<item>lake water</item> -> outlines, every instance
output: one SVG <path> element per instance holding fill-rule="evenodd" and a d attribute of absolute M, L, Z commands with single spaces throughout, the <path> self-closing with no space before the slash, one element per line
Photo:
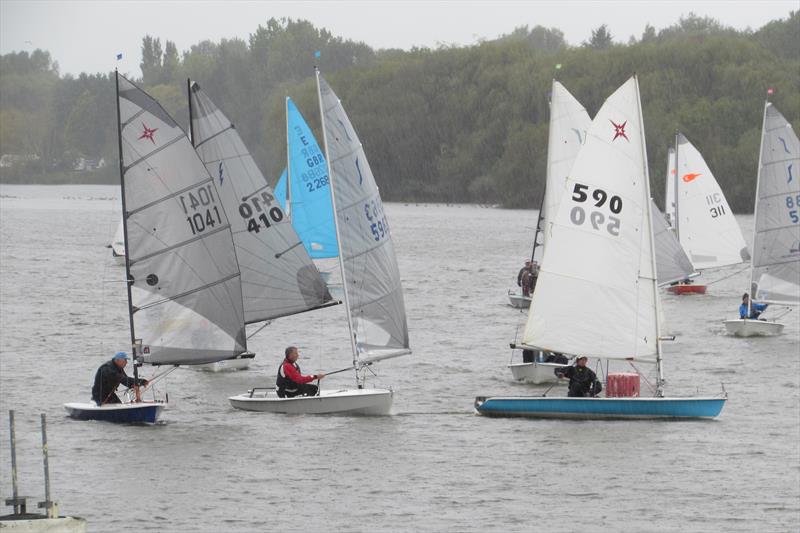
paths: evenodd
<path fill-rule="evenodd" d="M 705 283 L 727 277 L 709 286 L 708 295 L 679 298 L 661 293 L 667 330 L 679 338 L 664 347 L 668 394 L 717 394 L 723 383 L 730 399 L 718 420 L 697 422 L 551 421 L 483 418 L 472 412 L 475 395 L 542 393 L 541 388 L 513 383 L 506 365 L 524 315 L 508 306 L 506 293 L 529 250 L 536 212 L 463 206 L 386 204 L 403 280 L 413 355 L 382 363 L 370 385 L 395 388 L 394 415 L 374 418 L 274 415 L 233 410 L 226 399 L 255 385 L 271 386 L 285 345 L 298 344 L 304 355 L 300 362 L 306 372 L 344 367 L 351 358 L 342 306 L 276 321 L 249 341 L 257 356 L 249 371 L 217 375 L 179 368 L 165 380 L 170 403 L 159 426 L 139 427 L 69 420 L 61 405 L 66 402 L 88 400 L 95 368 L 129 343 L 123 267 L 116 266 L 107 247 L 119 221 L 119 189 L 111 186 L 1 186 L 0 197 L 0 492 L 10 497 L 8 409 L 16 410 L 20 491 L 44 499 L 38 413 L 47 413 L 53 495 L 64 513 L 87 517 L 91 532 L 133 527 L 148 531 L 186 532 L 314 530 L 318 531 L 797 531 L 800 520 L 800 326 L 797 309 L 784 317 L 786 332 L 780 337 L 743 339 L 725 336 L 721 320 L 734 317 L 750 274 L 739 265 L 703 277 Z M 323 381 L 328 386 L 353 384 L 346 372 Z M 748 242 L 752 239 L 752 215 L 738 217 Z"/>

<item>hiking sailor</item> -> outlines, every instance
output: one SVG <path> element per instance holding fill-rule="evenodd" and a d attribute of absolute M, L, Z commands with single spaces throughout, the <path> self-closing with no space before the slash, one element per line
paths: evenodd
<path fill-rule="evenodd" d="M 282 398 L 289 398 L 297 396 L 313 396 L 317 395 L 318 389 L 317 385 L 310 384 L 311 381 L 322 379 L 326 374 L 320 373 L 312 375 L 303 375 L 296 361 L 299 357 L 299 349 L 294 346 L 290 346 L 285 349 L 285 358 L 282 362 L 278 370 L 276 383 L 278 396 Z"/>

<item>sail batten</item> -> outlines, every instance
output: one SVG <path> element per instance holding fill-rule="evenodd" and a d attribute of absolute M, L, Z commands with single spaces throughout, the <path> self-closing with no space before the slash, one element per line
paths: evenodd
<path fill-rule="evenodd" d="M 192 112 L 191 116 L 194 147 L 219 189 L 222 203 L 231 218 L 231 226 L 240 270 L 246 323 L 255 323 L 317 308 L 332 299 L 316 268 L 304 248 L 295 246 L 299 239 L 282 208 L 230 120 L 199 87 L 197 83 L 191 83 L 189 92 Z"/>
<path fill-rule="evenodd" d="M 800 305 L 800 204 L 800 142 L 791 125 L 771 103 L 766 102 L 764 113 L 756 194 L 754 236 L 751 276 L 751 290 L 754 301 L 777 304 Z"/>
<path fill-rule="evenodd" d="M 349 318 L 354 338 L 354 363 L 387 352 L 409 352 L 409 338 L 402 289 L 388 221 L 370 166 L 357 135 L 337 96 L 321 75 L 317 73 L 319 96 L 326 142 L 327 157 L 333 190 L 340 249 L 340 253 Z"/>
<path fill-rule="evenodd" d="M 120 128 L 120 165 L 124 207 L 123 218 L 125 231 L 131 320 L 135 341 L 142 340 L 142 361 L 153 364 L 202 364 L 229 358 L 246 351 L 240 278 L 227 218 L 220 202 L 218 192 L 183 131 L 156 101 L 124 77 L 117 73 L 119 121 L 127 126 Z"/>

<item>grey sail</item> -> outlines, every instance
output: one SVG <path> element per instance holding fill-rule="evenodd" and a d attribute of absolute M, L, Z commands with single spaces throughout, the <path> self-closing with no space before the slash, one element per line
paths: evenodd
<path fill-rule="evenodd" d="M 657 280 L 659 286 L 686 279 L 695 272 L 691 262 L 678 241 L 674 233 L 668 226 L 665 218 L 651 198 L 651 213 L 655 245 Z"/>
<path fill-rule="evenodd" d="M 771 103 L 767 102 L 765 106 L 757 186 L 751 282 L 754 300 L 771 303 L 800 305 L 800 204 L 800 142 L 791 125 Z"/>
<path fill-rule="evenodd" d="M 199 87 L 196 83 L 190 83 L 190 100 L 192 141 L 198 154 L 213 178 L 221 196 L 222 204 L 230 218 L 237 258 L 241 271 L 241 279 L 246 323 L 260 322 L 321 307 L 332 300 L 325 284 L 268 183 L 245 146 L 233 124 Z"/>
<path fill-rule="evenodd" d="M 229 224 L 215 183 L 196 154 L 184 132 L 156 101 L 121 75 L 117 75 L 121 158 L 121 172 L 126 240 L 127 267 L 129 275 L 132 337 L 141 339 L 143 360 L 153 364 L 201 364 L 226 359 L 246 351 L 240 276 Z"/>
<path fill-rule="evenodd" d="M 340 247 L 358 356 L 362 361 L 379 359 L 409 352 L 409 340 L 402 288 L 388 222 L 372 172 L 360 142 L 337 96 L 323 78 L 318 74 L 320 98 L 328 157 L 331 170 L 340 240 Z"/>

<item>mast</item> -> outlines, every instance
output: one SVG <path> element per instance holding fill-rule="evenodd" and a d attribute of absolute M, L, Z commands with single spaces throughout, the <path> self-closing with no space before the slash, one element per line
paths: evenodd
<path fill-rule="evenodd" d="M 770 104 L 768 99 L 765 99 L 764 110 L 762 120 L 762 133 L 760 141 L 758 166 L 754 208 L 753 235 L 753 253 L 750 260 L 750 282 L 748 291 L 749 295 L 748 301 L 747 318 L 750 318 L 752 301 L 754 296 L 753 291 L 753 261 L 756 253 L 755 246 L 755 241 L 757 234 L 757 222 L 759 198 L 759 189 L 762 170 L 763 148 L 765 132 L 767 109 Z"/>
<path fill-rule="evenodd" d="M 655 251 L 655 242 L 652 223 L 650 182 L 647 158 L 641 100 L 639 91 L 638 76 L 634 75 L 636 82 L 636 88 L 640 129 L 642 157 L 645 187 L 646 217 L 647 230 L 650 237 L 650 257 L 653 276 L 651 283 L 653 293 L 655 309 L 656 349 L 656 364 L 657 378 L 656 393 L 657 397 L 663 397 L 663 386 L 664 382 L 661 345 L 661 329 L 660 302 L 657 281 Z M 676 135 L 676 170 L 677 168 L 677 133 Z"/>
<path fill-rule="evenodd" d="M 321 93 L 321 89 L 319 80 L 320 76 L 319 68 L 315 67 L 315 73 L 317 85 L 322 129 L 326 163 L 329 179 L 329 184 L 335 231 L 339 249 L 338 258 L 343 287 L 344 302 L 350 337 L 351 348 L 353 357 L 353 364 L 356 374 L 356 381 L 360 389 L 362 385 L 358 380 L 358 364 L 359 360 L 352 320 L 342 249 L 342 243 L 339 229 L 331 163 L 329 155 L 325 117 Z M 288 173 L 287 175 L 287 192 L 288 190 Z"/>
<path fill-rule="evenodd" d="M 189 116 L 189 121 L 190 141 L 191 145 L 195 148 L 195 138 L 193 126 L 193 110 L 191 94 L 191 79 L 187 77 L 187 93 Z"/>
<path fill-rule="evenodd" d="M 289 141 L 290 137 L 289 122 L 289 110 L 288 105 L 290 97 L 288 95 L 285 100 L 286 128 L 286 144 L 287 166 L 286 191 L 285 210 L 287 218 L 291 223 L 291 155 Z"/>
<path fill-rule="evenodd" d="M 131 345 L 133 356 L 133 363 L 134 379 L 138 380 L 138 368 L 141 364 L 138 360 L 136 350 L 136 341 L 133 315 L 132 292 L 132 283 L 131 279 L 129 253 L 130 255 L 130 242 L 128 238 L 128 231 L 125 188 L 122 140 L 122 132 L 119 91 L 119 74 L 115 68 L 116 113 L 117 113 L 119 162 L 121 194 L 122 213 L 125 258 L 126 284 L 128 303 L 129 323 L 131 338 Z M 136 389 L 136 400 L 140 401 L 138 386 Z"/>
<path fill-rule="evenodd" d="M 678 140 L 679 134 L 676 129 L 675 136 L 675 156 L 674 167 L 675 171 L 674 180 L 674 193 L 675 207 L 674 212 L 675 220 L 673 226 L 675 230 L 675 234 L 680 243 L 679 214 L 680 195 L 679 192 L 679 175 L 680 175 L 678 163 Z M 649 182 L 648 187 L 649 189 Z"/>

